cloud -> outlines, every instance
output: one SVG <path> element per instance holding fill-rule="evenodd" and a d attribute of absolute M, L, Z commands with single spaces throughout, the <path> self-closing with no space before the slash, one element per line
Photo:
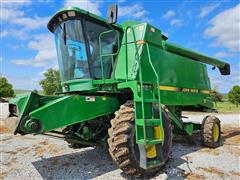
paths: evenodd
<path fill-rule="evenodd" d="M 30 37 L 28 32 L 29 30 L 25 28 L 10 28 L 6 30 L 4 30 L 1 32 L 0 33 L 0 38 L 11 37 L 16 38 L 20 40 L 23 40 L 27 38 L 31 38 Z"/>
<path fill-rule="evenodd" d="M 0 38 L 1 38 L 5 37 L 9 34 L 7 30 L 4 30 L 0 32 Z"/>
<path fill-rule="evenodd" d="M 143 21 L 148 21 L 150 20 L 146 18 L 147 13 L 149 13 L 139 4 L 137 3 L 132 5 L 126 6 L 119 6 L 119 10 L 118 15 L 120 17 L 130 18 L 137 19 L 141 19 Z"/>
<path fill-rule="evenodd" d="M 231 51 L 239 51 L 240 49 L 239 45 L 240 43 L 240 37 L 239 33 L 240 29 L 240 18 L 239 14 L 240 10 L 240 4 L 238 4 L 238 5 L 232 8 L 226 10 L 220 13 L 209 21 L 210 25 L 204 32 L 204 36 L 208 38 L 214 38 L 214 45 L 216 46 L 220 46 L 228 48 Z"/>
<path fill-rule="evenodd" d="M 1 0 L 0 12 L 0 18 L 1 22 L 3 20 L 7 21 L 13 19 L 17 17 L 21 17 L 24 16 L 24 11 L 18 9 L 21 8 L 23 6 L 29 5 L 31 4 L 31 0 Z"/>
<path fill-rule="evenodd" d="M 23 44 L 9 44 L 5 45 L 9 48 L 10 48 L 15 51 L 18 49 L 26 48 L 24 47 L 26 46 L 22 43 Z"/>
<path fill-rule="evenodd" d="M 170 21 L 170 25 L 176 27 L 181 27 L 183 24 L 183 20 L 179 19 L 173 19 Z"/>
<path fill-rule="evenodd" d="M 39 34 L 34 36 L 33 40 L 31 40 L 28 44 L 28 48 L 37 51 L 35 57 L 28 59 L 15 59 L 10 62 L 16 65 L 21 65 L 37 67 L 56 67 L 57 65 L 57 58 L 54 41 L 53 35 L 45 34 Z"/>
<path fill-rule="evenodd" d="M 31 4 L 31 0 L 1 0 L 1 5 L 3 6 L 10 7 L 14 7 L 26 5 L 30 5 Z"/>
<path fill-rule="evenodd" d="M 167 20 L 176 15 L 174 11 L 172 10 L 168 10 L 162 17 L 162 19 Z"/>
<path fill-rule="evenodd" d="M 0 15 L 0 19 L 1 21 L 5 21 L 10 20 L 14 18 L 23 16 L 24 14 L 24 12 L 16 9 L 14 8 L 11 9 L 6 7 L 4 8 L 5 7 L 1 7 L 0 10 L 1 11 Z"/>
<path fill-rule="evenodd" d="M 75 6 L 90 12 L 92 13 L 100 16 L 102 14 L 100 10 L 101 1 L 87 0 L 82 1 L 78 0 L 67 0 L 65 4 L 65 7 Z"/>
<path fill-rule="evenodd" d="M 216 58 L 220 58 L 229 57 L 235 56 L 238 54 L 231 53 L 221 52 L 217 52 L 215 55 Z"/>
<path fill-rule="evenodd" d="M 4 23 L 3 29 L 1 30 L 0 35 L 1 38 L 9 37 L 13 37 L 22 40 L 26 38 L 29 38 L 30 31 L 33 30 L 38 29 L 42 27 L 45 27 L 50 17 L 40 17 L 36 16 L 32 17 L 28 17 L 21 8 L 24 6 L 28 5 L 32 2 L 29 0 L 16 0 L 12 1 L 5 1 L 1 2 L 0 12 L 0 21 Z"/>
<path fill-rule="evenodd" d="M 54 38 L 53 34 L 38 34 L 33 37 L 33 40 L 29 41 L 28 45 L 28 49 L 29 48 L 33 50 L 37 50 L 38 51 L 46 49 L 51 49 L 55 48 L 54 39 Z"/>
<path fill-rule="evenodd" d="M 46 25 L 48 22 L 50 18 L 51 17 L 39 17 L 37 16 L 33 18 L 27 17 L 16 18 L 11 21 L 12 24 L 13 22 L 13 24 L 22 26 L 27 29 L 29 30 L 36 29 L 46 26 Z"/>
<path fill-rule="evenodd" d="M 43 75 L 34 74 L 34 76 L 30 77 L 32 76 L 19 74 L 17 75 L 10 74 L 6 76 L 8 80 L 11 84 L 13 84 L 14 89 L 31 89 L 29 90 L 37 89 L 41 89 L 40 84 L 39 86 L 39 81 L 44 78 L 41 76 Z"/>
<path fill-rule="evenodd" d="M 221 3 L 216 3 L 218 4 L 214 4 L 207 6 L 206 6 L 202 8 L 201 8 L 200 12 L 199 17 L 202 18 L 206 16 L 212 12 L 221 5 L 219 4 Z"/>

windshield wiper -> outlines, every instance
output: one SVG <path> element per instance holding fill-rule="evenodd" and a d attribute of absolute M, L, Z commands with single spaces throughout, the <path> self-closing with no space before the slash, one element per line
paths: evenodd
<path fill-rule="evenodd" d="M 66 26 L 64 22 L 63 27 L 63 35 L 64 41 L 64 45 L 66 45 L 66 37 L 67 39 L 66 30 Z"/>
<path fill-rule="evenodd" d="M 60 25 L 59 25 L 63 33 L 64 45 L 66 45 L 66 41 L 67 37 L 66 32 L 66 26 L 64 22 L 63 24 L 63 28 L 60 23 Z"/>

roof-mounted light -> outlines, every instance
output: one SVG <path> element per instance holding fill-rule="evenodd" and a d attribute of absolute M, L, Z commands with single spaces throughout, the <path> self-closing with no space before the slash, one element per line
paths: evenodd
<path fill-rule="evenodd" d="M 76 15 L 75 11 L 68 11 L 67 13 L 69 17 L 75 17 Z"/>
<path fill-rule="evenodd" d="M 68 17 L 66 13 L 63 13 L 62 16 L 63 19 L 67 19 Z"/>
<path fill-rule="evenodd" d="M 62 18 L 60 17 L 58 17 L 59 24 L 60 23 L 62 22 Z"/>

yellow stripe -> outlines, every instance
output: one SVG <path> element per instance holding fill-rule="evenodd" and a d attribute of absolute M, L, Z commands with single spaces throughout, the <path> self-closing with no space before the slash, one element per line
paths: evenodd
<path fill-rule="evenodd" d="M 173 91 L 178 91 L 181 89 L 176 87 L 170 86 L 160 86 L 160 90 Z"/>
<path fill-rule="evenodd" d="M 200 93 L 206 94 L 210 94 L 212 92 L 209 90 L 200 90 Z"/>
<path fill-rule="evenodd" d="M 172 86 L 160 86 L 160 90 L 167 91 L 173 91 L 184 92 L 199 93 L 205 94 L 209 94 L 212 92 L 209 90 L 203 90 L 188 88 L 180 88 Z"/>

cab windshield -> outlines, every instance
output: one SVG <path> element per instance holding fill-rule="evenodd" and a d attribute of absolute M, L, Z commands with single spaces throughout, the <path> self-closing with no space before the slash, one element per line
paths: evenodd
<path fill-rule="evenodd" d="M 73 20 L 68 20 L 60 24 L 54 31 L 55 35 L 55 41 L 57 50 L 59 67 L 61 78 L 63 82 L 74 79 L 90 79 L 88 78 L 97 79 L 102 79 L 100 56 L 99 41 L 99 35 L 103 32 L 109 30 L 109 28 L 86 20 L 84 22 L 80 19 L 75 19 Z M 110 78 L 112 69 L 111 56 L 106 56 L 103 60 L 103 70 L 104 78 Z M 104 39 L 102 46 L 103 52 L 111 52 L 113 46 L 116 42 L 116 38 L 110 36 Z M 65 38 L 63 37 L 65 33 Z"/>

